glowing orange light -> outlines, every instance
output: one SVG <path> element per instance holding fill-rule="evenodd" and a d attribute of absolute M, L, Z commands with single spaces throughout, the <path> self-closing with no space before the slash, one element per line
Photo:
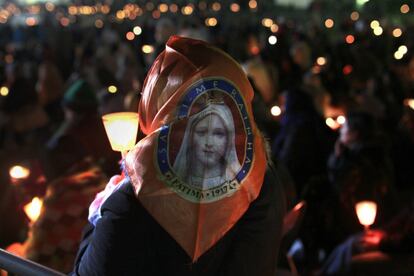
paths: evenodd
<path fill-rule="evenodd" d="M 23 208 L 26 214 L 29 218 L 32 223 L 36 222 L 40 214 L 43 203 L 43 201 L 37 197 L 34 197 L 30 203 L 26 204 Z"/>
<path fill-rule="evenodd" d="M 326 58 L 324 57 L 318 57 L 316 61 L 317 64 L 321 66 L 325 65 L 326 63 Z"/>
<path fill-rule="evenodd" d="M 383 33 L 383 28 L 382 27 L 378 27 L 373 30 L 374 34 L 374 35 L 379 36 Z"/>
<path fill-rule="evenodd" d="M 129 12 L 128 19 L 133 20 L 135 20 L 137 16 L 138 15 L 134 12 L 130 13 Z"/>
<path fill-rule="evenodd" d="M 356 21 L 359 19 L 359 13 L 357 11 L 353 11 L 355 12 L 352 12 L 350 16 L 351 20 Z"/>
<path fill-rule="evenodd" d="M 11 167 L 9 171 L 9 174 L 12 180 L 20 180 L 28 178 L 30 174 L 30 170 L 27 168 L 23 166 L 19 165 L 14 165 L 16 166 Z"/>
<path fill-rule="evenodd" d="M 65 27 L 69 25 L 70 24 L 70 20 L 66 17 L 62 17 L 60 20 L 60 24 Z"/>
<path fill-rule="evenodd" d="M 6 248 L 6 252 L 7 251 L 17 256 L 24 258 L 26 255 L 26 250 L 24 245 L 20 243 L 14 243 L 10 245 Z"/>
<path fill-rule="evenodd" d="M 398 51 L 402 53 L 404 56 L 408 51 L 408 49 L 406 45 L 400 45 L 398 49 Z"/>
<path fill-rule="evenodd" d="M 376 217 L 377 211 L 377 205 L 375 202 L 371 201 L 360 201 L 362 202 L 358 202 L 355 206 L 355 209 L 360 223 L 367 229 L 368 227 L 374 223 Z"/>
<path fill-rule="evenodd" d="M 270 28 L 273 24 L 273 20 L 269 18 L 263 18 L 261 22 L 264 27 L 266 27 Z"/>
<path fill-rule="evenodd" d="M 154 52 L 154 47 L 150 45 L 143 45 L 142 48 L 142 52 L 146 54 L 149 54 Z"/>
<path fill-rule="evenodd" d="M 343 67 L 343 73 L 344 75 L 348 75 L 353 71 L 353 67 L 351 65 L 347 65 Z"/>
<path fill-rule="evenodd" d="M 279 26 L 275 23 L 273 24 L 272 24 L 270 28 L 271 32 L 275 33 L 278 32 L 279 28 Z"/>
<path fill-rule="evenodd" d="M 110 7 L 107 5 L 103 5 L 101 8 L 101 12 L 104 14 L 108 14 L 110 11 Z"/>
<path fill-rule="evenodd" d="M 346 43 L 351 44 L 355 41 L 355 37 L 352 35 L 347 35 L 345 38 Z"/>
<path fill-rule="evenodd" d="M 404 104 L 414 110 L 414 99 L 405 99 L 404 102 Z"/>
<path fill-rule="evenodd" d="M 395 28 L 392 33 L 395 38 L 396 36 L 396 38 L 401 36 L 402 34 L 402 30 L 399 28 Z"/>
<path fill-rule="evenodd" d="M 116 86 L 112 85 L 111 85 L 107 88 L 108 92 L 112 94 L 117 93 L 118 90 Z"/>
<path fill-rule="evenodd" d="M 103 27 L 104 25 L 103 21 L 101 19 L 97 19 L 95 22 L 95 27 L 99 29 Z"/>
<path fill-rule="evenodd" d="M 326 125 L 332 129 L 332 130 L 336 130 L 340 128 L 340 124 L 338 123 L 337 122 L 337 121 L 330 117 L 325 120 Z"/>
<path fill-rule="evenodd" d="M 218 11 L 221 9 L 221 4 L 217 2 L 214 2 L 212 5 L 212 10 L 217 12 Z"/>
<path fill-rule="evenodd" d="M 76 15 L 78 12 L 78 10 L 76 6 L 69 6 L 68 11 L 69 14 L 72 15 Z"/>
<path fill-rule="evenodd" d="M 380 27 L 380 24 L 378 20 L 373 20 L 372 22 L 371 20 L 370 26 L 372 29 L 376 29 L 376 28 Z"/>
<path fill-rule="evenodd" d="M 184 7 L 181 9 L 182 14 L 187 15 L 191 15 L 193 12 L 193 7 L 190 5 L 188 5 Z"/>
<path fill-rule="evenodd" d="M 211 18 L 207 18 L 205 21 L 205 25 L 211 27 L 213 27 L 217 25 L 217 23 L 218 23 L 216 18 L 212 17 Z"/>
<path fill-rule="evenodd" d="M 176 13 L 178 10 L 178 6 L 175 4 L 171 4 L 169 8 L 172 13 Z"/>
<path fill-rule="evenodd" d="M 260 52 L 260 48 L 257 46 L 252 46 L 250 49 L 250 53 L 254 55 L 258 55 Z"/>
<path fill-rule="evenodd" d="M 158 8 L 161 13 L 166 13 L 168 10 L 168 5 L 164 3 L 163 3 L 159 5 Z"/>
<path fill-rule="evenodd" d="M 402 59 L 404 55 L 402 52 L 398 51 L 397 50 L 394 54 L 394 58 L 398 60 Z"/>
<path fill-rule="evenodd" d="M 37 23 L 36 19 L 32 17 L 28 17 L 25 22 L 26 22 L 26 25 L 29 26 L 35 26 Z"/>
<path fill-rule="evenodd" d="M 400 8 L 401 13 L 405 14 L 409 12 L 410 11 L 410 7 L 406 4 L 403 4 Z"/>
<path fill-rule="evenodd" d="M 232 3 L 230 6 L 230 10 L 233 12 L 239 12 L 240 10 L 240 5 L 236 3 Z"/>
<path fill-rule="evenodd" d="M 299 203 L 294 206 L 293 210 L 298 211 L 299 210 L 304 206 L 305 202 L 304 201 L 300 201 Z"/>
<path fill-rule="evenodd" d="M 7 96 L 9 94 L 9 90 L 8 87 L 4 86 L 3 85 L 0 89 L 0 95 L 3 96 Z"/>
<path fill-rule="evenodd" d="M 122 10 L 120 10 L 116 12 L 116 16 L 118 20 L 123 20 L 125 17 L 125 12 Z"/>
<path fill-rule="evenodd" d="M 138 36 L 139 35 L 142 33 L 142 28 L 139 26 L 135 26 L 133 29 L 133 33 Z"/>
<path fill-rule="evenodd" d="M 138 128 L 138 114 L 131 112 L 119 112 L 117 113 L 113 113 L 102 116 L 103 123 L 109 140 L 112 148 L 115 151 L 125 152 L 133 148 L 135 145 Z"/>
<path fill-rule="evenodd" d="M 342 115 L 338 116 L 336 120 L 338 124 L 342 125 L 346 122 L 346 118 Z"/>
<path fill-rule="evenodd" d="M 270 37 L 269 35 L 268 41 L 270 45 L 275 45 L 277 42 L 277 37 L 273 35 L 271 35 Z"/>
<path fill-rule="evenodd" d="M 255 0 L 250 0 L 248 4 L 250 9 L 256 9 L 257 7 L 257 1 Z"/>
<path fill-rule="evenodd" d="M 331 19 L 329 18 L 325 20 L 325 27 L 328 28 L 332 28 L 334 25 L 334 21 Z"/>
<path fill-rule="evenodd" d="M 270 111 L 273 116 L 277 117 L 277 116 L 281 115 L 282 112 L 280 107 L 276 105 L 274 105 L 271 109 Z"/>

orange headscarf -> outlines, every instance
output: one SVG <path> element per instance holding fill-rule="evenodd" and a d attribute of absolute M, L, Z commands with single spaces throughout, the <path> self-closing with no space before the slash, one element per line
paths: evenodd
<path fill-rule="evenodd" d="M 253 120 L 251 105 L 253 90 L 243 70 L 232 58 L 220 50 L 202 41 L 174 36 L 167 42 L 165 51 L 158 56 L 149 72 L 144 84 L 139 110 L 140 126 L 145 136 L 126 157 L 126 168 L 136 192 L 138 199 L 159 224 L 173 237 L 194 261 L 219 240 L 237 222 L 260 192 L 266 168 L 266 158 L 263 140 Z M 222 140 L 226 147 L 217 166 L 223 166 L 223 175 L 205 186 L 196 181 L 192 182 L 182 175 L 181 168 L 188 164 L 186 171 L 192 172 L 193 158 L 183 163 L 181 159 L 197 150 L 194 145 L 207 132 Z M 206 158 L 213 158 L 213 150 L 205 150 Z M 204 130 L 194 129 L 201 126 L 200 122 L 204 122 Z M 213 120 L 215 125 L 205 124 Z"/>

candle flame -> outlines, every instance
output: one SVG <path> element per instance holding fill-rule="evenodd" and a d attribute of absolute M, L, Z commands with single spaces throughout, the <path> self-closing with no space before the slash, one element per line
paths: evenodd
<path fill-rule="evenodd" d="M 12 167 L 11 167 L 9 171 L 9 174 L 11 178 L 16 180 L 25 179 L 30 175 L 30 170 L 27 168 L 20 165 L 16 165 Z"/>
<path fill-rule="evenodd" d="M 337 130 L 341 126 L 337 121 L 330 117 L 326 118 L 325 122 L 327 126 L 331 128 L 333 130 Z"/>
<path fill-rule="evenodd" d="M 36 222 L 40 214 L 43 203 L 43 201 L 37 197 L 34 197 L 31 202 L 27 204 L 24 206 L 24 210 L 26 214 L 29 218 L 32 223 Z"/>

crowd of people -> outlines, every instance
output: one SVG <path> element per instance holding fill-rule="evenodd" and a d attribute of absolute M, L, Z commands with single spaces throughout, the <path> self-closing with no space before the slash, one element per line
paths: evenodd
<path fill-rule="evenodd" d="M 101 115 L 119 111 L 136 111 L 146 73 L 156 56 L 164 50 L 166 41 L 174 34 L 203 40 L 221 48 L 235 58 L 242 66 L 254 88 L 253 111 L 258 127 L 265 136 L 272 159 L 280 171 L 288 209 L 303 199 L 308 206 L 296 237 L 303 245 L 293 257 L 300 273 L 334 274 L 350 270 L 353 255 L 373 250 L 409 255 L 414 253 L 413 203 L 414 155 L 414 55 L 409 54 L 413 47 L 408 25 L 403 36 L 396 38 L 387 29 L 381 37 L 370 34 L 369 20 L 359 19 L 363 27 L 350 20 L 344 23 L 354 35 L 355 41 L 351 43 L 330 37 L 322 24 L 303 27 L 300 23 L 278 22 L 277 42 L 273 45 L 266 41 L 271 32 L 258 23 L 253 25 L 206 27 L 201 20 L 186 21 L 177 17 L 164 17 L 142 26 L 146 39 L 153 42 L 153 53 L 141 53 L 139 37 L 132 41 L 125 38 L 125 30 L 133 28 L 133 24 L 105 22 L 103 28 L 74 24 L 69 27 L 54 24 L 46 18 L 35 27 L 0 25 L 0 86 L 8 91 L 0 96 L 0 222 L 0 247 L 5 248 L 16 242 L 25 242 L 26 257 L 63 272 L 71 272 L 83 225 L 87 220 L 88 207 L 97 192 L 103 189 L 111 176 L 120 172 L 118 153 L 112 152 L 101 121 Z M 355 211 L 355 204 L 363 200 L 375 201 L 378 206 L 378 214 L 371 233 L 364 233 Z M 32 175 L 17 186 L 8 179 L 8 168 L 22 162 L 38 165 L 42 181 Z M 34 195 L 44 196 L 44 206 L 39 221 L 30 224 L 21 207 Z M 405 44 L 409 52 L 401 59 L 394 59 L 394 50 Z M 216 125 L 228 128 L 218 115 Z M 69 231 L 62 231 L 67 225 L 76 225 Z M 218 106 L 221 115 L 229 111 Z M 340 255 L 350 253 L 348 260 Z M 281 113 L 271 112 L 273 106 Z"/>

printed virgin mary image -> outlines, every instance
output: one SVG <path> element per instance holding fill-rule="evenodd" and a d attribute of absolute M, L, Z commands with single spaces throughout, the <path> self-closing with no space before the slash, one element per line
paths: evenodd
<path fill-rule="evenodd" d="M 206 93 L 198 102 L 202 102 L 199 111 L 189 117 L 183 137 L 181 145 L 174 162 L 173 167 L 176 174 L 182 181 L 191 186 L 205 190 L 219 186 L 228 181 L 232 181 L 240 170 L 241 166 L 237 155 L 235 139 L 235 125 L 232 113 L 230 109 L 226 104 L 222 97 L 217 96 L 218 93 Z"/>

